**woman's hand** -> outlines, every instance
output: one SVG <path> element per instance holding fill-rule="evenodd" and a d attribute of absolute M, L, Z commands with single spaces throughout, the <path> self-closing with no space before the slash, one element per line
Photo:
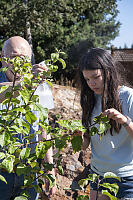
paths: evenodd
<path fill-rule="evenodd" d="M 113 108 L 110 109 L 108 109 L 104 111 L 102 115 L 104 116 L 107 115 L 108 117 L 109 118 L 114 120 L 122 125 L 124 125 L 124 123 L 127 123 L 127 126 L 125 128 L 129 134 L 133 137 L 133 123 L 131 120 L 128 124 L 127 121 L 128 120 L 127 117 L 122 114 L 115 109 Z"/>
<path fill-rule="evenodd" d="M 112 108 L 105 110 L 102 114 L 104 117 L 106 115 L 109 119 L 113 119 L 114 120 L 120 124 L 122 125 L 123 124 L 127 122 L 127 117 L 120 113 L 120 112 L 113 108 Z"/>

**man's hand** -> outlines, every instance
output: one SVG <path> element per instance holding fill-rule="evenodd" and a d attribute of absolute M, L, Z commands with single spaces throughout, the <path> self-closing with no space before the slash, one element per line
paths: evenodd
<path fill-rule="evenodd" d="M 47 193 L 46 194 L 50 197 L 56 192 L 56 182 L 55 171 L 53 168 L 51 172 L 50 170 L 48 173 L 53 175 L 53 176 L 55 180 L 55 186 L 53 188 L 49 188 L 49 181 L 45 179 L 45 186 L 46 187 L 42 186 L 43 191 Z M 44 159 L 43 161 L 42 159 L 42 163 L 46 162 L 49 163 L 53 163 L 53 151 L 52 146 L 47 152 Z M 39 129 L 43 132 L 41 133 L 43 134 L 39 135 L 39 141 L 42 141 L 40 140 L 44 138 L 47 139 L 51 139 L 51 138 L 50 134 L 47 135 L 46 131 L 40 127 Z"/>
<path fill-rule="evenodd" d="M 43 77 L 43 73 L 44 71 L 47 72 L 48 71 L 48 67 L 46 66 L 44 62 L 41 62 L 41 63 L 33 65 L 32 72 L 35 78 L 39 73 L 39 76 L 44 79 L 46 77 Z"/>

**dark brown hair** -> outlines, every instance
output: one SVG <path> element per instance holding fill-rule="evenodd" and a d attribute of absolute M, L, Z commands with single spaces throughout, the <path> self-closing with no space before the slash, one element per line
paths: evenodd
<path fill-rule="evenodd" d="M 106 50 L 99 48 L 93 48 L 84 54 L 81 59 L 79 68 L 80 70 L 80 76 L 81 92 L 81 96 L 80 100 L 82 109 L 82 121 L 85 127 L 87 128 L 91 123 L 91 118 L 94 107 L 96 103 L 96 98 L 93 91 L 90 89 L 83 75 L 82 71 L 85 70 L 90 70 L 101 69 L 103 70 L 104 78 L 104 91 L 102 97 L 102 111 L 107 110 L 105 109 L 113 108 L 119 111 L 120 112 L 122 112 L 121 104 L 120 102 L 118 90 L 118 86 L 121 85 L 121 80 L 117 71 L 117 66 L 115 62 L 110 53 Z M 110 120 L 111 128 L 110 132 L 112 136 L 112 132 L 113 128 L 117 133 L 119 133 L 121 126 L 115 121 L 114 120 Z"/>

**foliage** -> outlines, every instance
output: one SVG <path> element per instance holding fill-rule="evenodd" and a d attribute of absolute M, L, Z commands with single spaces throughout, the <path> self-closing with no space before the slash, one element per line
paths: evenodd
<path fill-rule="evenodd" d="M 102 114 L 101 112 L 101 114 L 93 119 L 93 120 L 95 123 L 94 122 L 93 126 L 90 130 L 90 135 L 93 136 L 96 134 L 100 135 L 99 136 L 100 141 L 101 140 L 101 136 L 109 129 L 112 127 L 110 126 L 108 117 L 106 116 L 103 117 Z M 98 128 L 94 126 L 95 124 L 99 124 L 99 127 Z"/>
<path fill-rule="evenodd" d="M 33 79 L 32 66 L 27 57 L 16 57 L 12 59 L 6 58 L 2 58 L 4 62 L 10 63 L 10 68 L 14 73 L 14 79 L 13 83 L 11 87 L 7 86 L 2 86 L 0 89 L 0 93 L 6 92 L 5 99 L 1 104 L 6 107 L 0 110 L 0 158 L 1 162 L 0 164 L 0 168 L 5 170 L 9 173 L 15 173 L 19 176 L 23 174 L 24 176 L 24 184 L 23 188 L 25 191 L 20 197 L 16 197 L 16 199 L 28 199 L 24 194 L 29 187 L 34 187 L 39 193 L 40 191 L 39 185 L 32 185 L 33 181 L 37 178 L 39 183 L 43 184 L 43 180 L 39 178 L 42 177 L 48 180 L 50 184 L 50 187 L 54 187 L 55 181 L 51 174 L 47 174 L 47 171 L 51 171 L 54 167 L 58 168 L 59 173 L 62 174 L 64 173 L 61 164 L 61 150 L 66 147 L 68 143 L 71 143 L 74 152 L 81 150 L 82 142 L 82 137 L 79 135 L 75 136 L 75 132 L 82 133 L 86 131 L 82 124 L 80 120 L 59 120 L 55 123 L 58 123 L 59 127 L 53 128 L 45 122 L 48 116 L 48 109 L 43 107 L 39 104 L 38 97 L 35 93 L 38 86 L 42 81 L 42 74 L 36 74 Z M 59 57 L 63 53 L 59 51 L 51 54 L 51 59 L 47 59 L 45 62 L 49 68 L 48 72 L 43 72 L 43 75 L 47 78 L 46 82 L 51 77 L 51 73 L 56 71 L 58 68 L 56 64 L 58 60 L 62 63 L 63 69 L 65 66 L 65 62 Z M 48 140 L 44 138 L 40 141 L 34 141 L 33 139 L 38 135 L 43 133 L 39 130 L 31 134 L 29 134 L 31 126 L 33 126 L 36 124 L 46 131 L 47 134 L 51 134 L 52 138 Z M 44 163 L 42 167 L 39 166 L 38 159 L 43 159 L 51 146 L 56 149 L 56 153 L 54 156 L 54 164 Z M 95 118 L 95 123 L 102 123 L 102 128 L 98 132 L 96 131 L 95 133 L 102 135 L 105 130 L 109 127 L 108 123 L 109 123 L 108 119 L 100 115 Z M 21 78 L 20 85 L 16 85 L 16 81 L 19 74 Z M 0 179 L 7 184 L 7 180 L 0 174 Z M 36 115 L 39 111 L 40 120 L 38 123 Z M 36 150 L 34 153 L 32 150 L 32 145 L 36 145 Z M 6 67 L 1 69 L 4 73 L 7 69 Z"/>
<path fill-rule="evenodd" d="M 0 17 L 0 35 L 2 39 L 6 39 L 11 36 L 19 35 L 27 39 L 29 38 L 26 35 L 26 31 L 30 26 L 31 33 L 33 40 L 33 44 L 36 62 L 37 63 L 49 57 L 52 52 L 55 52 L 55 47 L 59 49 L 63 49 L 67 54 L 67 64 L 69 67 L 64 70 L 60 69 L 53 76 L 60 81 L 61 75 L 65 78 L 67 75 L 67 78 L 72 79 L 75 72 L 75 68 L 83 52 L 87 49 L 93 47 L 107 47 L 110 43 L 118 34 L 120 23 L 116 19 L 118 13 L 117 6 L 117 0 L 95 0 L 97 1 L 83 0 L 78 1 L 76 0 L 60 0 L 56 1 L 52 0 L 32 0 L 28 1 L 24 0 L 12 0 L 14 1 L 6 0 L 1 0 Z M 28 28 L 27 25 L 27 21 L 30 23 Z"/>
<path fill-rule="evenodd" d="M 117 200 L 116 196 L 118 192 L 119 186 L 118 187 L 117 183 L 112 183 L 114 184 L 104 182 L 102 183 L 103 180 L 107 178 L 109 179 L 111 178 L 121 181 L 119 177 L 117 177 L 114 173 L 110 172 L 106 172 L 108 173 L 105 173 L 103 179 L 99 179 L 99 175 L 95 174 L 90 174 L 89 173 L 88 178 L 84 179 L 81 179 L 78 183 L 82 189 L 84 187 L 90 182 L 88 181 L 96 182 L 98 185 L 97 194 L 98 196 L 98 192 L 101 185 L 104 188 L 106 189 L 102 189 L 102 194 L 106 195 L 112 200 Z M 80 199 L 80 195 L 78 198 L 78 200 Z M 86 198 L 87 197 L 82 198 L 85 200 Z"/>
<path fill-rule="evenodd" d="M 33 181 L 34 181 L 38 178 L 39 183 L 40 181 L 39 177 L 41 176 L 46 179 L 48 179 L 51 187 L 53 187 L 55 183 L 54 179 L 52 175 L 45 173 L 49 170 L 51 171 L 52 169 L 50 165 L 43 170 L 41 169 L 37 160 L 44 158 L 49 148 L 53 145 L 53 141 L 45 140 L 39 141 L 33 140 L 42 132 L 39 130 L 29 135 L 31 127 L 40 125 L 43 129 L 47 130 L 49 127 L 45 121 L 48 116 L 48 109 L 42 107 L 39 103 L 38 97 L 35 93 L 38 86 L 42 81 L 42 74 L 36 74 L 33 79 L 32 66 L 27 57 L 20 56 L 22 57 L 16 57 L 12 59 L 6 58 L 2 58 L 3 61 L 10 64 L 10 68 L 14 74 L 14 80 L 11 87 L 5 85 L 0 88 L 0 93 L 5 92 L 5 100 L 1 103 L 3 108 L 0 112 L 0 161 L 0 168 L 3 169 L 9 173 L 15 173 L 19 176 L 23 174 L 24 176 L 24 184 L 23 188 L 25 191 L 30 187 L 34 187 L 38 192 L 40 191 L 39 186 L 32 185 Z M 43 75 L 48 78 L 51 76 L 51 73 L 57 70 L 56 62 L 59 61 L 61 62 L 63 67 L 65 67 L 65 62 L 58 56 L 63 53 L 58 51 L 59 52 L 51 54 L 51 59 L 46 60 L 47 65 L 49 69 L 48 72 L 44 72 Z M 16 85 L 16 82 L 18 75 L 21 77 L 20 85 Z M 0 179 L 7 184 L 7 180 L 0 174 Z M 34 144 L 37 147 L 35 152 L 31 149 Z M 37 122 L 37 113 L 39 113 L 40 118 L 40 122 Z M 22 195 L 21 197 L 17 197 L 16 199 L 28 199 Z M 1 69 L 4 73 L 7 69 L 6 67 Z M 42 179 L 40 182 L 44 184 Z"/>

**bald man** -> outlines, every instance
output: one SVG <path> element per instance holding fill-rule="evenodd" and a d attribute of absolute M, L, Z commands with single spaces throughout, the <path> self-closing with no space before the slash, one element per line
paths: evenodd
<path fill-rule="evenodd" d="M 24 183 L 23 176 L 18 176 L 14 173 L 10 173 L 0 170 L 0 175 L 4 176 L 7 180 L 7 184 L 3 183 L 5 182 L 0 181 L 0 200 L 11 200 L 15 199 L 15 197 L 19 196 L 21 191 L 21 187 Z M 23 38 L 19 36 L 15 36 L 10 38 L 4 43 L 2 51 L 2 56 L 8 58 L 13 58 L 17 56 L 28 56 L 31 60 L 32 52 L 29 43 Z M 48 107 L 48 109 L 54 108 L 53 107 L 53 100 L 51 91 L 48 85 L 44 82 L 42 82 L 38 87 L 36 91 L 36 93 L 39 97 L 39 103 L 44 107 Z M 2 67 L 8 66 L 8 70 L 4 73 L 0 71 L 0 85 L 12 85 L 12 83 L 14 79 L 14 74 L 9 64 L 2 62 Z M 47 67 L 38 64 L 34 65 L 32 70 L 34 75 L 38 72 L 42 72 L 47 69 L 45 68 Z M 53 155 L 52 149 L 49 149 L 44 159 L 46 162 L 53 163 L 53 159 L 52 155 Z M 38 199 L 38 195 L 34 189 L 35 188 L 33 188 L 29 190 L 30 196 L 29 200 L 33 200 Z M 50 140 L 50 136 L 47 136 L 44 130 L 40 130 L 42 131 L 42 135 L 39 139 L 45 138 Z M 36 127 L 31 127 L 30 134 L 35 133 L 38 129 L 39 128 L 36 124 Z M 7 91 L 5 92 L 0 94 L 0 102 L 2 102 L 5 98 L 5 94 Z M 55 193 L 55 187 L 50 190 L 49 191 L 49 196 L 50 196 Z M 16 84 L 19 85 L 20 81 L 20 77 L 18 75 Z M 35 151 L 35 145 L 32 145 L 31 149 L 32 153 Z M 0 104 L 0 110 L 4 108 L 2 104 Z M 34 141 L 38 140 L 37 136 L 35 135 Z M 37 120 L 39 123 L 39 119 L 37 116 Z M 54 176 L 55 175 L 53 170 L 52 172 Z M 49 99 L 49 102 L 46 100 Z M 46 187 L 48 187 L 47 184 Z"/>

